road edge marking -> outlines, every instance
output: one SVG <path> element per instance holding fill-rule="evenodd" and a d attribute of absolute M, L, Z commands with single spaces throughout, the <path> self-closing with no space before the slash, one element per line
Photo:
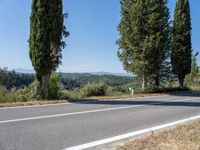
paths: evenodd
<path fill-rule="evenodd" d="M 195 116 L 180 120 L 164 124 L 163 124 L 156 126 L 140 130 L 124 134 L 108 138 L 99 140 L 98 141 L 94 141 L 89 143 L 86 143 L 81 145 L 70 147 L 62 150 L 80 150 L 89 148 L 105 144 L 110 143 L 117 141 L 126 139 L 134 137 L 139 135 L 144 134 L 158 130 L 160 130 L 166 128 L 167 128 L 178 125 L 191 121 L 195 120 L 200 119 L 200 115 L 196 116 Z"/>

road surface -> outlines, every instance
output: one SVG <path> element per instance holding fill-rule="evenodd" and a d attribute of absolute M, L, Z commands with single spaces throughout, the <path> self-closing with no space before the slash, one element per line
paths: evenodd
<path fill-rule="evenodd" d="M 0 109 L 0 150 L 62 150 L 87 143 L 120 135 L 159 125 L 194 116 L 200 115 L 200 93 L 186 93 L 184 94 L 165 96 L 152 97 L 129 99 L 94 101 L 78 102 L 67 104 L 50 105 L 29 107 L 7 108 Z M 95 149 L 98 147 L 93 147 L 90 149 Z"/>

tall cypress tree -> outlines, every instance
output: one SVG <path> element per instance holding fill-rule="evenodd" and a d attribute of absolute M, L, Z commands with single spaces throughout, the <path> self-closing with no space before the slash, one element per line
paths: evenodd
<path fill-rule="evenodd" d="M 190 11 L 189 0 L 178 0 L 176 4 L 175 12 L 174 13 L 173 32 L 172 52 L 171 54 L 172 66 L 174 71 L 178 77 L 180 85 L 181 86 L 183 87 L 184 86 L 184 82 L 185 76 L 191 72 L 192 49 L 191 38 L 191 24 Z"/>
<path fill-rule="evenodd" d="M 132 1 L 126 0 L 122 0 L 121 5 L 121 14 L 122 18 L 118 28 L 120 35 L 120 39 L 118 40 L 118 44 L 120 48 L 120 51 L 118 52 L 118 56 L 123 65 L 123 66 L 126 71 L 134 73 L 138 75 L 138 76 L 142 76 L 143 80 L 143 84 L 142 89 L 144 90 L 146 87 L 146 80 L 147 76 L 146 67 L 144 67 L 147 63 L 145 59 L 144 59 L 142 43 L 143 43 L 145 36 L 145 35 L 147 31 L 145 26 L 147 21 L 146 16 L 147 18 L 147 7 L 145 3 L 145 0 L 136 0 Z"/>
<path fill-rule="evenodd" d="M 64 29 L 66 29 L 64 25 L 64 20 L 62 0 L 32 0 L 32 11 L 30 19 L 30 33 L 29 44 L 30 58 L 32 62 L 32 64 L 36 72 L 37 77 L 41 84 L 42 93 L 44 98 L 48 98 L 48 82 L 52 71 L 55 71 L 58 66 L 61 62 L 62 53 L 61 55 L 62 48 L 66 45 L 65 44 L 62 40 L 63 36 L 67 36 L 70 34 Z"/>
<path fill-rule="evenodd" d="M 129 0 L 122 0 L 121 5 L 121 14 L 122 18 L 118 28 L 121 36 L 118 42 L 120 49 L 118 55 L 123 64 L 125 70 L 135 73 L 140 76 L 142 76 L 143 80 L 142 89 L 145 90 L 147 81 L 147 77 L 151 77 L 154 76 L 156 81 L 157 86 L 159 83 L 159 78 L 160 72 L 162 68 L 163 63 L 167 55 L 165 54 L 169 51 L 170 42 L 169 44 L 170 33 L 169 10 L 167 6 L 167 0 L 159 1 L 161 0 L 153 0 L 149 1 L 143 0 L 134 0 L 134 2 Z"/>
<path fill-rule="evenodd" d="M 152 1 L 147 1 L 148 9 L 148 18 L 147 25 L 148 31 L 144 42 L 145 52 L 147 54 L 147 58 L 146 58 L 148 62 L 147 68 L 149 71 L 149 75 L 150 77 L 151 75 L 154 80 L 154 84 L 157 88 L 159 85 L 160 75 L 162 70 L 164 66 L 164 61 L 168 58 L 170 49 L 171 28 L 170 25 L 170 16 L 169 9 L 167 5 L 168 4 L 168 0 L 150 0 Z"/>

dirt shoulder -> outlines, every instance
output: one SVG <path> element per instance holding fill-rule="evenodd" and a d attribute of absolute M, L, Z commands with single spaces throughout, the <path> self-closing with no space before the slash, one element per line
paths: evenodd
<path fill-rule="evenodd" d="M 131 95 L 127 95 L 113 96 L 96 96 L 87 98 L 86 100 L 102 100 L 117 99 L 121 99 L 134 98 L 145 97 L 156 96 L 160 96 L 169 95 L 166 93 L 151 93 L 147 94 L 136 94 L 132 96 Z"/>
<path fill-rule="evenodd" d="M 0 103 L 0 108 L 8 107 L 12 107 L 25 106 L 41 105 L 53 104 L 57 104 L 61 103 L 60 104 L 69 102 L 66 100 L 51 100 L 47 101 L 49 100 L 44 101 L 34 100 L 35 101 L 21 102 L 6 103 Z"/>

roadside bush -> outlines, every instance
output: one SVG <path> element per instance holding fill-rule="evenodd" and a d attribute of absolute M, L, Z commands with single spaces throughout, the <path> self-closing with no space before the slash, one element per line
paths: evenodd
<path fill-rule="evenodd" d="M 0 87 L 0 103 L 4 103 L 8 100 L 7 93 L 7 89 L 5 87 L 1 86 Z"/>
<path fill-rule="evenodd" d="M 63 90 L 59 91 L 59 99 L 64 100 L 76 100 L 83 99 L 83 95 L 81 93 L 80 95 L 80 90 L 79 89 L 75 89 L 73 90 L 68 90 L 70 91 L 66 90 Z"/>
<path fill-rule="evenodd" d="M 114 87 L 108 87 L 107 91 L 107 95 L 112 96 L 118 96 L 126 94 L 129 94 L 130 93 L 127 86 L 118 86 Z"/>
<path fill-rule="evenodd" d="M 27 93 L 26 95 L 27 91 L 26 89 L 17 90 L 15 89 L 8 90 L 4 87 L 1 87 L 0 90 L 0 103 L 8 103 L 20 101 L 27 101 L 28 98 L 27 97 L 28 94 Z"/>
<path fill-rule="evenodd" d="M 86 85 L 86 87 L 85 87 L 80 90 L 81 94 L 83 97 L 98 96 L 105 96 L 107 92 L 107 87 L 108 89 L 107 85 L 100 83 L 102 84 L 97 84 L 94 83 Z"/>
<path fill-rule="evenodd" d="M 40 95 L 38 93 L 38 89 L 39 83 L 36 81 L 35 80 L 32 84 L 27 87 L 24 87 L 20 89 L 13 88 L 9 90 L 7 89 L 5 88 L 7 87 L 0 86 L 0 103 L 4 103 L 19 102 L 23 102 L 35 99 L 40 99 Z"/>
<path fill-rule="evenodd" d="M 51 99 L 59 99 L 59 92 L 61 88 L 61 76 L 59 74 L 53 73 L 55 74 L 52 74 L 49 81 L 48 92 L 48 98 Z"/>
<path fill-rule="evenodd" d="M 70 99 L 71 99 L 71 95 L 70 91 L 64 90 L 60 91 L 59 92 L 59 99 L 63 100 Z"/>

